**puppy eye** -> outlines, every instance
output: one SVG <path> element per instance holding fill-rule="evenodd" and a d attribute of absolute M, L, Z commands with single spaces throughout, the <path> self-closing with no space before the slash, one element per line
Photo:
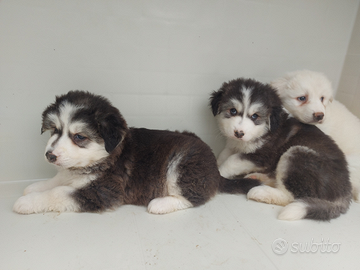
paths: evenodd
<path fill-rule="evenodd" d="M 306 97 L 304 96 L 300 96 L 302 97 L 298 97 L 297 99 L 302 102 L 305 102 L 306 101 Z"/>
<path fill-rule="evenodd" d="M 324 101 L 324 97 L 322 97 L 320 99 L 322 103 Z"/>
<path fill-rule="evenodd" d="M 86 140 L 87 138 L 79 134 L 75 134 L 74 137 L 74 139 L 76 142 L 80 142 Z"/>
<path fill-rule="evenodd" d="M 252 120 L 255 120 L 259 118 L 259 115 L 255 113 L 255 115 L 254 113 L 251 117 Z"/>
<path fill-rule="evenodd" d="M 52 131 L 53 136 L 55 134 L 59 134 L 59 130 L 56 128 L 55 127 Z"/>
<path fill-rule="evenodd" d="M 237 115 L 237 110 L 235 108 L 231 108 L 230 110 L 230 114 L 233 116 Z"/>

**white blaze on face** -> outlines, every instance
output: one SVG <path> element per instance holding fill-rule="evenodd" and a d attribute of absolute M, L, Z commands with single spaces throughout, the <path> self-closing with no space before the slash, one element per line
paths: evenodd
<path fill-rule="evenodd" d="M 66 168 L 77 167 L 86 167 L 95 164 L 96 162 L 109 155 L 105 149 L 103 142 L 99 143 L 94 140 L 94 134 L 88 130 L 86 123 L 78 121 L 74 122 L 71 121 L 72 117 L 77 110 L 81 108 L 65 102 L 60 108 L 59 116 L 53 114 L 49 115 L 49 119 L 53 122 L 57 130 L 52 135 L 47 144 L 45 152 L 50 152 L 57 157 L 56 158 L 55 165 Z M 86 138 L 83 140 L 79 140 L 77 139 L 79 135 Z"/>
<path fill-rule="evenodd" d="M 259 119 L 262 117 L 259 111 L 262 111 L 263 104 L 259 103 L 251 103 L 251 95 L 252 89 L 244 88 L 241 91 L 243 96 L 242 101 L 234 98 L 230 100 L 229 105 L 227 105 L 227 109 L 221 112 L 221 114 L 216 117 L 218 121 L 221 132 L 226 136 L 233 139 L 240 140 L 245 141 L 243 142 L 251 141 L 260 137 L 266 133 L 269 127 L 266 124 L 266 119 Z M 236 109 L 237 113 L 236 115 L 231 115 L 230 109 Z M 251 117 L 255 115 L 259 117 L 255 120 Z M 240 133 L 243 136 L 239 136 Z"/>

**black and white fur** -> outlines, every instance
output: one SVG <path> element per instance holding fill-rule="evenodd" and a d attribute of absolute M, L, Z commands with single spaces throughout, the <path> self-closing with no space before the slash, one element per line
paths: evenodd
<path fill-rule="evenodd" d="M 106 98 L 83 91 L 72 91 L 57 98 L 55 102 L 46 108 L 43 113 L 42 132 L 49 130 L 51 135 L 45 150 L 46 159 L 58 168 L 58 174 L 52 179 L 35 183 L 26 188 L 23 196 L 16 201 L 13 208 L 15 212 L 23 214 L 37 213 L 50 211 L 101 212 L 126 204 L 146 205 L 150 213 L 163 214 L 203 204 L 218 192 L 237 193 L 246 193 L 251 188 L 260 184 L 258 180 L 248 179 L 244 181 L 231 181 L 221 177 L 216 165 L 216 160 L 210 148 L 195 135 L 188 132 L 175 132 L 134 128 L 128 128 L 126 122 L 118 110 Z"/>
<path fill-rule="evenodd" d="M 360 119 L 353 114 L 341 103 L 333 98 L 333 91 L 330 80 L 322 73 L 308 70 L 299 70 L 287 74 L 280 78 L 273 80 L 270 84 L 276 89 L 285 108 L 296 118 L 303 123 L 308 124 L 316 125 L 319 129 L 332 138 L 344 153 L 347 161 L 352 187 L 353 201 L 360 203 L 360 144 L 359 140 L 360 130 Z"/>
<path fill-rule="evenodd" d="M 351 200 L 351 187 L 347 165 L 344 155 L 332 139 L 312 125 L 306 125 L 291 117 L 286 113 L 276 92 L 272 87 L 250 79 L 236 79 L 222 85 L 220 89 L 213 93 L 210 100 L 213 113 L 217 120 L 222 133 L 227 139 L 226 146 L 217 159 L 221 176 L 228 178 L 240 175 L 264 180 L 272 184 L 255 187 L 248 192 L 248 198 L 257 201 L 285 206 L 277 218 L 284 220 L 296 220 L 305 218 L 320 220 L 330 220 L 347 211 Z"/>

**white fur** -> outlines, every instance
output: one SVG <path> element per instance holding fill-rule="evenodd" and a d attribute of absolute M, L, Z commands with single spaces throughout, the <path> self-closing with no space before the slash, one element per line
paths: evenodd
<path fill-rule="evenodd" d="M 164 196 L 166 197 L 156 198 L 151 201 L 150 202 L 148 206 L 148 212 L 154 214 L 164 214 L 188 208 L 193 207 L 192 203 L 190 202 L 182 196 Z"/>
<path fill-rule="evenodd" d="M 166 181 L 168 192 L 168 194 L 174 196 L 181 195 L 181 188 L 177 185 L 178 175 L 179 177 L 178 170 L 178 166 L 183 156 L 179 155 L 173 159 L 169 165 L 166 176 Z"/>
<path fill-rule="evenodd" d="M 68 136 L 62 136 L 56 144 L 55 148 L 48 144 L 46 148 L 46 152 L 52 149 L 52 153 L 57 156 L 56 162 L 54 164 L 65 168 L 78 167 L 86 167 L 95 164 L 99 160 L 108 156 L 108 154 L 105 149 L 104 146 L 94 142 L 91 142 L 87 148 L 80 148 L 74 144 Z"/>
<path fill-rule="evenodd" d="M 15 203 L 12 210 L 20 214 L 24 214 L 39 213 L 51 211 L 59 212 L 72 211 L 77 211 L 79 210 L 78 206 L 75 201 L 71 198 L 70 194 L 76 189 L 69 186 L 60 186 L 52 189 L 41 192 L 33 192 L 24 196 L 20 197 Z"/>
<path fill-rule="evenodd" d="M 252 114 L 256 113 L 259 108 L 263 105 L 259 103 L 251 103 L 250 101 L 251 89 L 243 88 L 241 91 L 244 97 L 242 102 L 235 99 L 229 100 L 232 104 L 232 108 L 235 108 L 238 112 L 242 112 L 242 116 L 239 115 L 228 118 L 224 116 L 227 112 L 223 111 L 216 116 L 220 130 L 228 139 L 232 139 L 238 141 L 247 142 L 251 142 L 255 139 L 260 137 L 267 132 L 268 128 L 265 124 L 255 125 L 253 121 L 249 118 Z M 244 133 L 244 136 L 240 139 L 235 136 L 235 131 Z"/>
<path fill-rule="evenodd" d="M 291 203 L 282 209 L 279 215 L 278 214 L 278 219 L 282 220 L 286 220 L 289 221 L 302 219 L 306 216 L 307 212 L 307 206 L 305 203 L 298 201 L 294 201 L 296 202 Z"/>
<path fill-rule="evenodd" d="M 85 174 L 80 176 L 78 174 L 74 174 L 70 171 L 65 169 L 58 168 L 59 172 L 52 178 L 44 181 L 40 181 L 32 184 L 25 188 L 24 192 L 24 196 L 25 195 L 35 192 L 42 192 L 48 190 L 49 190 L 58 186 L 70 186 L 76 188 L 81 188 L 90 182 L 90 181 L 95 180 L 96 176 L 94 175 L 89 174 Z"/>
<path fill-rule="evenodd" d="M 229 156 L 233 155 L 236 151 L 234 151 L 234 147 L 228 146 L 225 146 L 224 150 L 220 153 L 217 159 L 217 164 L 219 168 Z M 233 141 L 231 140 L 227 140 L 226 143 L 226 145 Z"/>
<path fill-rule="evenodd" d="M 237 175 L 250 173 L 251 172 L 257 169 L 255 164 L 252 162 L 247 160 L 241 159 L 238 153 L 232 155 L 225 160 L 219 168 L 219 171 L 222 176 L 226 178 L 230 178 Z"/>
<path fill-rule="evenodd" d="M 333 99 L 332 89 L 330 81 L 321 73 L 305 70 L 290 73 L 283 77 L 275 80 L 271 84 L 278 92 L 286 109 L 296 118 L 305 123 L 314 124 L 326 134 L 332 137 L 344 153 L 346 157 L 350 174 L 350 178 L 353 189 L 353 197 L 355 201 L 360 202 L 360 142 L 359 138 L 360 132 L 360 120 L 354 115 L 341 103 Z M 314 122 L 312 116 L 313 112 L 323 112 L 325 116 L 323 120 L 319 123 Z M 309 101 L 301 106 L 296 98 L 306 94 Z M 324 96 L 324 103 L 319 99 Z"/>
<path fill-rule="evenodd" d="M 251 153 L 263 145 L 263 140 L 256 140 L 267 132 L 269 127 L 265 124 L 255 125 L 253 121 L 248 117 L 257 112 L 257 110 L 263 105 L 259 103 L 251 103 L 250 101 L 251 89 L 243 88 L 241 90 L 244 97 L 242 102 L 235 99 L 230 100 L 231 105 L 230 107 L 235 108 L 238 112 L 242 112 L 242 116 L 238 115 L 229 118 L 225 117 L 226 111 L 223 111 L 216 116 L 220 130 L 227 140 L 225 148 L 220 154 L 217 160 L 219 168 L 220 174 L 224 177 L 228 178 L 233 176 L 252 172 L 256 167 L 252 162 L 240 159 L 239 153 Z M 236 131 L 245 133 L 242 138 L 238 138 L 234 135 Z"/>
<path fill-rule="evenodd" d="M 27 187 L 24 191 L 24 196 L 20 197 L 15 203 L 13 210 L 18 213 L 23 214 L 37 213 L 51 211 L 56 211 L 60 212 L 69 211 L 79 211 L 78 206 L 72 198 L 71 193 L 78 189 L 83 187 L 96 178 L 96 175 L 74 173 L 68 168 L 80 167 L 84 167 L 95 164 L 100 160 L 108 156 L 103 143 L 91 141 L 83 148 L 76 145 L 69 136 L 79 133 L 83 133 L 85 127 L 84 123 L 78 122 L 71 122 L 71 116 L 80 108 L 65 102 L 60 108 L 60 112 L 59 116 L 51 113 L 49 117 L 55 125 L 57 129 L 62 130 L 61 135 L 57 133 L 52 135 L 47 144 L 45 152 L 50 151 L 57 156 L 55 163 L 59 171 L 56 176 L 49 180 L 37 182 Z"/>
<path fill-rule="evenodd" d="M 262 186 L 258 186 L 253 188 L 249 191 L 247 195 L 248 199 L 252 199 L 253 200 L 270 204 L 272 204 L 284 206 L 290 203 L 294 198 L 288 191 L 284 191 L 277 188 L 273 188 L 269 186 L 264 185 Z"/>
<path fill-rule="evenodd" d="M 230 178 L 237 175 L 248 174 L 247 177 L 263 179 L 266 183 L 277 186 L 275 187 L 264 185 L 255 187 L 250 190 L 246 196 L 250 199 L 265 203 L 286 206 L 279 216 L 279 219 L 294 220 L 306 217 L 306 208 L 299 202 L 294 202 L 294 197 L 292 193 L 287 190 L 283 183 L 283 179 L 287 177 L 288 162 L 294 153 L 298 151 L 317 153 L 307 147 L 297 146 L 292 147 L 285 152 L 280 159 L 277 165 L 275 179 L 271 179 L 268 175 L 261 174 L 262 168 L 258 168 L 253 162 L 241 158 L 241 154 L 248 154 L 254 152 L 262 146 L 264 141 L 257 139 L 270 130 L 264 121 L 261 125 L 256 125 L 250 120 L 248 116 L 256 113 L 263 104 L 257 103 L 251 104 L 249 97 L 252 92 L 248 89 L 242 89 L 243 95 L 243 101 L 241 102 L 233 99 L 228 103 L 227 107 L 233 106 L 238 111 L 243 112 L 242 116 L 225 117 L 229 114 L 223 111 L 216 117 L 218 121 L 221 132 L 226 136 L 227 140 L 225 148 L 220 154 L 218 158 L 218 164 L 220 173 L 223 177 Z M 234 134 L 234 130 L 242 131 L 246 134 L 241 138 L 237 138 Z"/>
<path fill-rule="evenodd" d="M 274 204 L 278 205 L 285 206 L 281 211 L 277 219 L 284 220 L 295 220 L 302 219 L 306 216 L 307 212 L 305 203 L 297 201 L 294 201 L 294 195 L 287 190 L 283 183 L 283 179 L 287 177 L 288 162 L 294 153 L 298 151 L 316 153 L 315 151 L 307 147 L 301 146 L 293 146 L 288 149 L 281 157 L 278 163 L 276 171 L 276 189 L 268 186 L 261 186 L 255 187 L 250 190 L 247 195 L 248 199 L 252 199 L 253 200 L 270 204 Z"/>
<path fill-rule="evenodd" d="M 218 167 L 219 166 L 224 163 L 227 158 L 236 153 L 243 153 L 245 154 L 255 152 L 255 150 L 259 148 L 263 145 L 263 141 L 261 140 L 260 140 L 256 142 L 245 142 L 241 140 L 226 137 L 226 143 L 225 147 L 218 157 L 217 160 Z"/>
<path fill-rule="evenodd" d="M 62 129 L 61 137 L 59 139 L 59 134 L 54 134 L 49 140 L 45 149 L 45 152 L 51 151 L 57 158 L 54 164 L 63 168 L 80 167 L 84 167 L 92 165 L 103 158 L 108 156 L 103 143 L 101 143 L 90 141 L 86 148 L 81 148 L 73 143 L 68 134 L 74 135 L 81 132 L 86 124 L 79 122 L 71 122 L 71 117 L 80 107 L 70 104 L 65 102 L 60 108 L 60 116 L 52 114 L 51 119 L 56 125 L 57 129 Z"/>
<path fill-rule="evenodd" d="M 16 213 L 25 214 L 38 213 L 52 211 L 62 212 L 67 211 L 77 211 L 78 207 L 73 200 L 70 195 L 75 190 L 84 186 L 96 178 L 94 175 L 84 175 L 80 176 L 72 173 L 68 170 L 60 169 L 56 176 L 51 179 L 34 183 L 28 186 L 24 191 L 24 196 L 20 197 L 15 203 L 13 209 Z"/>
<path fill-rule="evenodd" d="M 183 155 L 179 154 L 172 160 L 167 169 L 166 181 L 168 196 L 156 198 L 150 201 L 148 208 L 148 212 L 154 214 L 165 214 L 180 210 L 186 209 L 194 206 L 185 198 L 181 194 L 181 189 L 177 183 L 179 175 L 178 172 L 178 167 Z"/>

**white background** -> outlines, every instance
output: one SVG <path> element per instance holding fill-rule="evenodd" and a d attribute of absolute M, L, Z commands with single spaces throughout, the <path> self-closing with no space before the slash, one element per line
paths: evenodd
<path fill-rule="evenodd" d="M 55 96 L 73 89 L 83 89 L 106 96 L 119 108 L 130 126 L 176 130 L 189 130 L 196 133 L 218 153 L 223 148 L 223 140 L 220 136 L 208 105 L 208 99 L 211 92 L 219 88 L 223 82 L 239 77 L 250 77 L 267 82 L 290 71 L 304 68 L 324 72 L 333 82 L 334 90 L 338 87 L 354 26 L 360 0 L 315 0 L 301 1 L 279 0 L 198 0 L 164 1 L 137 0 L 121 1 L 109 0 L 101 1 L 1 0 L 0 5 L 0 181 L 48 178 L 54 174 L 54 169 L 44 161 L 43 154 L 48 134 L 40 136 L 41 114 L 45 107 L 54 100 Z"/>

